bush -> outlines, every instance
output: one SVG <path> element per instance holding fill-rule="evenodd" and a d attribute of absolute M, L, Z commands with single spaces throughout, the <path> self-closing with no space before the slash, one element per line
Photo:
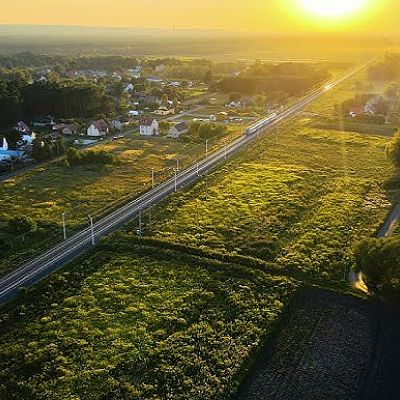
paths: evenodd
<path fill-rule="evenodd" d="M 112 154 L 105 151 L 92 151 L 94 150 L 82 151 L 78 150 L 75 148 L 70 148 L 67 152 L 66 157 L 67 155 L 67 161 L 71 166 L 82 165 L 94 164 L 109 165 L 115 163 L 115 156 Z"/>
<path fill-rule="evenodd" d="M 363 273 L 367 284 L 370 289 L 388 298 L 396 300 L 400 300 L 400 289 L 399 285 L 400 277 L 400 238 L 396 237 L 388 237 L 390 238 L 374 239 L 370 238 L 360 241 L 355 247 L 354 252 L 357 269 Z"/>
<path fill-rule="evenodd" d="M 32 231 L 35 231 L 37 227 L 36 222 L 30 218 L 26 216 L 16 216 L 8 221 L 8 229 L 13 233 L 17 235 L 22 235 Z"/>

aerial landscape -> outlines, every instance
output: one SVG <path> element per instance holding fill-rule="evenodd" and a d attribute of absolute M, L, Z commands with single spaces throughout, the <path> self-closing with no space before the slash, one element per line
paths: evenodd
<path fill-rule="evenodd" d="M 226 0 L 133 2 L 128 0 L 100 1 L 0 0 L 0 307 L 0 400 L 288 400 L 329 399 L 352 400 L 399 400 L 400 360 L 400 36 L 397 17 L 400 6 L 395 0 L 251 0 L 244 4 Z"/>

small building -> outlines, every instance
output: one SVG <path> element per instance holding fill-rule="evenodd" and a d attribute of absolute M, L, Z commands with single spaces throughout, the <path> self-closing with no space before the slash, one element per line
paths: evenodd
<path fill-rule="evenodd" d="M 133 93 L 134 91 L 134 85 L 131 83 L 130 83 L 125 87 L 124 91 L 128 93 Z"/>
<path fill-rule="evenodd" d="M 174 138 L 178 138 L 183 134 L 187 133 L 189 129 L 189 127 L 187 123 L 183 121 L 183 122 L 178 123 L 170 128 L 168 135 L 168 137 Z"/>
<path fill-rule="evenodd" d="M 140 112 L 137 110 L 130 110 L 128 113 L 130 117 L 135 117 L 139 116 Z"/>
<path fill-rule="evenodd" d="M 22 135 L 26 135 L 24 134 L 30 135 L 32 131 L 31 130 L 24 122 L 20 121 L 19 121 L 16 128 Z"/>
<path fill-rule="evenodd" d="M 106 136 L 109 132 L 109 127 L 107 123 L 107 122 L 102 119 L 100 120 L 94 121 L 89 127 L 87 130 L 87 135 L 95 137 L 100 136 Z"/>
<path fill-rule="evenodd" d="M 153 118 L 142 118 L 139 123 L 140 127 L 140 135 L 143 136 L 158 136 L 159 134 L 159 125 L 157 120 Z"/>
<path fill-rule="evenodd" d="M 228 113 L 226 112 L 219 112 L 216 116 L 216 120 L 220 122 L 221 122 L 225 121 L 228 117 Z"/>
<path fill-rule="evenodd" d="M 160 107 L 152 113 L 162 116 L 173 115 L 175 112 L 173 108 L 169 109 L 171 108 L 164 107 Z"/>
<path fill-rule="evenodd" d="M 67 124 L 61 129 L 61 133 L 64 135 L 78 135 L 79 133 L 79 125 L 76 123 L 70 123 L 72 124 Z"/>
<path fill-rule="evenodd" d="M 124 128 L 124 126 L 128 125 L 129 123 L 126 119 L 121 116 L 120 117 L 113 119 L 110 124 L 110 128 L 113 129 L 120 131 Z"/>

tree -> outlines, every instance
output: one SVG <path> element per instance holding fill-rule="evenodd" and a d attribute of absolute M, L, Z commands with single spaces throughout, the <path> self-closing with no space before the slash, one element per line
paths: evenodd
<path fill-rule="evenodd" d="M 14 129 L 11 131 L 6 133 L 5 136 L 10 150 L 17 150 L 18 148 L 18 144 L 22 141 L 22 137 L 21 133 L 18 129 Z"/>
<path fill-rule="evenodd" d="M 391 160 L 394 164 L 397 169 L 400 169 L 400 131 L 398 131 L 393 137 L 391 142 L 388 147 L 387 152 L 388 155 Z"/>
<path fill-rule="evenodd" d="M 211 69 L 207 71 L 204 78 L 204 82 L 207 84 L 212 84 L 213 80 L 214 79 L 212 70 Z"/>
<path fill-rule="evenodd" d="M 168 100 L 169 102 L 168 94 L 164 93 L 162 96 L 162 105 L 164 106 L 168 106 Z"/>
<path fill-rule="evenodd" d="M 391 238 L 375 239 L 371 238 L 365 239 L 360 242 L 355 246 L 354 251 L 356 265 L 358 270 L 362 272 L 365 278 L 367 284 L 370 289 L 387 297 L 400 299 L 400 290 L 397 289 L 399 284 L 400 274 L 400 238 L 396 237 L 389 237 Z"/>
<path fill-rule="evenodd" d="M 52 147 L 48 141 L 46 140 L 39 139 L 35 139 L 32 144 L 32 150 L 31 157 L 37 161 L 45 161 L 51 159 L 53 156 L 53 151 Z"/>

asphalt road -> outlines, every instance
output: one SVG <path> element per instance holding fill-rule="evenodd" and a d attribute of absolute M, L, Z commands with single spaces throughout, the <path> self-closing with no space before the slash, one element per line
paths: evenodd
<path fill-rule="evenodd" d="M 259 135 L 243 136 L 225 147 L 203 159 L 198 163 L 179 173 L 174 177 L 156 187 L 135 200 L 130 202 L 98 221 L 94 225 L 94 233 L 96 242 L 102 237 L 116 230 L 138 216 L 140 210 L 145 210 L 154 205 L 175 191 L 175 187 L 179 188 L 198 180 L 201 175 L 213 169 L 238 152 L 250 143 L 256 141 Z M 92 246 L 90 226 L 40 256 L 0 279 L 0 303 L 6 302 L 17 296 L 21 287 L 29 287 L 77 256 L 83 253 Z M 292 119 L 302 112 L 304 108 L 315 101 L 322 95 L 343 82 L 368 65 L 368 63 L 348 73 L 342 77 L 322 87 L 311 92 L 300 100 L 294 105 L 282 112 L 262 133 L 263 134 L 285 121 Z"/>

